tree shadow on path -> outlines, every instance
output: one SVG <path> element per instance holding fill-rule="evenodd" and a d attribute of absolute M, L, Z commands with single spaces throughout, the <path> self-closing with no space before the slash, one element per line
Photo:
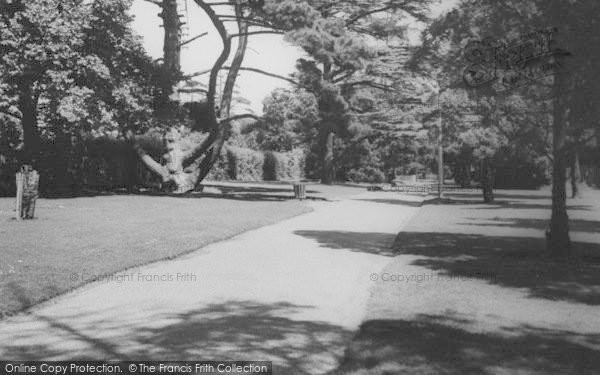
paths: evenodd
<path fill-rule="evenodd" d="M 344 349 L 350 342 L 354 332 L 336 325 L 311 319 L 312 306 L 301 306 L 284 302 L 267 304 L 248 301 L 228 301 L 185 312 L 154 316 L 150 314 L 145 322 L 134 329 L 122 322 L 87 316 L 75 316 L 56 318 L 38 316 L 37 318 L 47 323 L 58 335 L 72 338 L 81 344 L 69 346 L 89 349 L 61 354 L 71 359 L 126 360 L 130 359 L 163 361 L 208 360 L 233 361 L 273 361 L 274 374 L 306 374 L 323 373 L 336 368 L 343 356 Z M 60 354 L 53 346 L 40 344 L 36 337 L 43 333 L 33 330 L 19 332 L 21 338 L 30 336 L 32 345 L 6 345 L 1 354 L 12 360 L 44 360 Z"/>
<path fill-rule="evenodd" d="M 347 250 L 355 252 L 361 252 L 392 257 L 394 254 L 393 245 L 397 235 L 386 233 L 358 232 L 338 231 L 300 230 L 293 233 L 307 238 L 316 240 L 323 247 L 333 249 Z"/>

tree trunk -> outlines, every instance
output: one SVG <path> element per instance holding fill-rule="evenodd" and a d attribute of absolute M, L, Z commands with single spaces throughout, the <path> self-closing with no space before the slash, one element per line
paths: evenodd
<path fill-rule="evenodd" d="M 224 25 L 209 3 L 199 0 L 195 1 L 211 20 L 221 37 L 223 44 L 223 49 L 212 69 L 208 85 L 207 103 L 211 133 L 203 142 L 192 150 L 185 152 L 181 149 L 180 140 L 176 137 L 167 136 L 167 153 L 165 157 L 167 164 L 163 166 L 146 153 L 139 144 L 135 143 L 135 137 L 128 131 L 127 138 L 132 142 L 137 153 L 146 166 L 161 177 L 163 182 L 173 186 L 172 191 L 179 194 L 194 190 L 208 174 L 219 157 L 228 133 L 230 121 L 228 121 L 235 82 L 244 58 L 247 45 L 248 22 L 244 21 L 240 1 L 235 2 L 235 12 L 238 19 L 239 33 L 237 50 L 230 67 L 220 104 L 221 108 L 218 115 L 216 108 L 216 87 L 218 75 L 231 53 L 231 38 Z M 176 0 L 163 0 L 161 16 L 165 24 L 165 52 L 164 60 L 165 69 L 172 69 L 179 74 L 179 58 L 180 50 L 179 29 L 180 25 L 178 16 L 175 23 L 174 13 L 177 17 Z M 178 33 L 168 33 L 176 29 Z M 176 131 L 170 133 L 174 136 Z"/>
<path fill-rule="evenodd" d="M 569 226 L 566 203 L 566 132 L 567 120 L 565 116 L 566 108 L 564 89 L 566 77 L 562 71 L 558 71 L 555 75 L 554 80 L 553 94 L 554 98 L 553 113 L 553 150 L 552 203 L 552 213 L 549 233 L 547 235 L 547 247 L 552 257 L 559 259 L 565 259 L 569 257 L 571 252 L 571 247 L 569 235 Z"/>
<path fill-rule="evenodd" d="M 35 164 L 39 155 L 41 142 L 38 130 L 37 117 L 37 102 L 34 97 L 32 88 L 30 84 L 24 84 L 20 89 L 18 105 L 19 109 L 22 114 L 21 124 L 23 133 L 24 155 L 22 162 L 29 164 Z"/>
<path fill-rule="evenodd" d="M 182 25 L 178 13 L 177 0 L 162 0 L 162 11 L 159 15 L 163 21 L 164 33 L 163 56 L 163 66 L 164 76 L 162 82 L 162 91 L 163 99 L 166 103 L 169 95 L 173 92 L 173 88 L 177 83 L 181 77 L 181 34 L 180 29 Z"/>
<path fill-rule="evenodd" d="M 334 181 L 334 166 L 333 164 L 334 156 L 333 152 L 334 136 L 333 132 L 328 125 L 327 125 L 322 134 L 322 165 L 321 182 L 324 184 L 332 184 Z"/>
<path fill-rule="evenodd" d="M 572 199 L 580 197 L 578 185 L 581 175 L 579 161 L 579 156 L 576 147 L 573 148 L 570 159 L 570 180 L 572 191 Z"/>
<path fill-rule="evenodd" d="M 494 169 L 492 161 L 487 157 L 482 164 L 482 181 L 483 195 L 483 199 L 485 203 L 494 203 L 494 190 L 495 176 Z"/>
<path fill-rule="evenodd" d="M 198 186 L 206 177 L 218 159 L 230 129 L 231 123 L 227 121 L 221 121 L 227 119 L 230 115 L 231 106 L 235 84 L 239 71 L 244 59 L 248 41 L 248 23 L 243 20 L 243 14 L 239 1 L 235 7 L 235 13 L 238 18 L 238 27 L 240 36 L 238 38 L 238 45 L 227 76 L 221 100 L 220 113 L 220 119 L 216 119 L 216 128 L 209 138 L 214 139 L 203 160 L 199 165 L 199 171 L 196 186 Z M 209 97 L 214 97 L 216 77 L 215 70 L 211 74 L 211 82 L 209 82 Z M 231 45 L 231 38 L 225 37 L 224 53 L 228 56 Z M 220 68 L 225 61 L 217 61 L 216 67 Z M 214 110 L 214 101 L 208 99 L 209 106 L 213 105 Z M 223 30 L 221 33 L 226 34 Z"/>

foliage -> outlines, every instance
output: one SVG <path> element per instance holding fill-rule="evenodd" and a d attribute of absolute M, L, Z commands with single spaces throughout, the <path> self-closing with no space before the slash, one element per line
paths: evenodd
<path fill-rule="evenodd" d="M 295 148 L 313 141 L 316 137 L 314 124 L 318 121 L 318 107 L 315 96 L 303 90 L 296 91 L 279 89 L 274 91 L 271 95 L 264 100 L 264 107 L 262 119 L 253 129 L 256 135 L 256 140 L 262 149 L 283 152 L 290 151 Z"/>
<path fill-rule="evenodd" d="M 142 130 L 150 124 L 153 65 L 130 26 L 131 18 L 126 14 L 131 0 L 105 0 L 83 1 L 33 0 L 25 2 L 22 10 L 0 20 L 0 45 L 3 57 L 0 63 L 0 115 L 18 127 L 22 141 L 11 146 L 19 162 L 33 160 L 42 173 L 41 186 L 45 189 L 65 191 L 82 185 L 84 181 L 72 182 L 70 169 L 81 169 L 76 165 L 71 165 L 83 144 L 83 137 L 89 133 L 116 136 L 125 126 Z M 10 126 L 4 121 L 3 127 Z"/>
<path fill-rule="evenodd" d="M 290 152 L 284 153 L 269 151 L 265 152 L 264 156 L 263 177 L 264 181 L 284 181 L 299 180 L 305 177 L 304 167 L 305 169 L 304 160 L 305 156 L 302 150 L 297 149 Z"/>
<path fill-rule="evenodd" d="M 385 176 L 381 170 L 377 168 L 368 166 L 367 167 L 363 167 L 356 169 L 351 169 L 347 174 L 347 180 L 354 182 L 361 182 L 380 183 L 385 181 Z"/>
<path fill-rule="evenodd" d="M 264 160 L 264 155 L 260 152 L 253 150 L 235 147 L 227 147 L 227 154 L 230 178 L 234 180 L 247 181 L 258 181 L 262 180 Z"/>

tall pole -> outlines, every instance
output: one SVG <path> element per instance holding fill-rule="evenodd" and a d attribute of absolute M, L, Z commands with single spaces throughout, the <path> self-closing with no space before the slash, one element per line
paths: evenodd
<path fill-rule="evenodd" d="M 440 93 L 438 93 L 437 101 L 438 107 L 438 137 L 437 141 L 438 145 L 438 198 L 443 198 L 444 171 L 443 170 L 443 148 L 442 143 L 443 139 L 442 130 L 442 115 L 440 103 Z"/>

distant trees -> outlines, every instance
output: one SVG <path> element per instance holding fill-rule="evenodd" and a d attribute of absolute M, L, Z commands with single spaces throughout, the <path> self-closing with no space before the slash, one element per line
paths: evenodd
<path fill-rule="evenodd" d="M 566 204 L 566 170 L 570 148 L 585 138 L 582 134 L 596 134 L 598 130 L 598 98 L 596 94 L 598 88 L 596 80 L 588 79 L 598 74 L 598 65 L 591 62 L 598 56 L 599 21 L 593 15 L 598 13 L 599 3 L 589 0 L 570 2 L 533 0 L 521 1 L 462 0 L 455 9 L 431 25 L 425 36 L 424 50 L 431 52 L 429 61 L 440 68 L 455 81 L 464 74 L 460 71 L 471 62 L 465 59 L 465 48 L 467 40 L 482 40 L 487 37 L 491 38 L 488 50 L 492 51 L 495 46 L 494 41 L 507 40 L 536 31 L 557 27 L 558 33 L 552 37 L 550 48 L 554 56 L 551 61 L 556 68 L 552 70 L 552 75 L 527 84 L 524 88 L 516 90 L 525 101 L 527 109 L 516 112 L 523 117 L 516 122 L 527 129 L 531 125 L 538 125 L 546 119 L 551 126 L 551 157 L 553 168 L 553 204 L 548 246 L 554 257 L 563 258 L 570 256 L 570 245 Z M 495 94 L 489 83 L 472 92 L 474 96 L 492 98 Z M 486 81 L 497 71 L 478 69 L 469 78 Z M 497 54 L 492 57 L 492 64 L 498 64 L 511 63 L 511 55 L 504 56 L 505 60 L 497 60 L 503 56 Z M 435 62 L 441 53 L 444 61 L 455 61 L 454 65 Z M 538 144 L 546 140 L 539 137 L 528 139 Z M 539 99 L 543 97 L 551 97 L 549 101 Z M 502 122 L 496 127 L 502 132 Z M 480 59 L 489 58 L 481 54 Z M 490 20 L 503 20 L 494 23 Z M 541 148 L 533 145 L 536 150 Z"/>

